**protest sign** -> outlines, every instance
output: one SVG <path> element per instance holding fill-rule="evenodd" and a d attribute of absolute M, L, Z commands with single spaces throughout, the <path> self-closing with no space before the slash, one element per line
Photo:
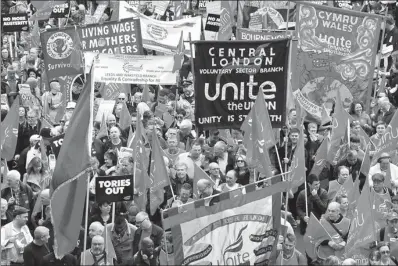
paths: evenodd
<path fill-rule="evenodd" d="M 136 84 L 159 85 L 168 85 L 175 84 L 177 72 L 172 72 L 174 61 L 174 56 L 145 56 L 123 55 L 99 54 L 98 58 L 95 59 L 95 82 L 102 82 L 115 83 Z"/>
<path fill-rule="evenodd" d="M 69 3 L 65 3 L 60 5 L 55 5 L 52 10 L 51 16 L 49 17 L 54 18 L 64 18 L 68 16 L 70 11 L 70 7 Z"/>
<path fill-rule="evenodd" d="M 271 32 L 263 31 L 256 31 L 248 29 L 240 28 L 238 28 L 237 31 L 237 37 L 236 35 L 237 40 L 258 41 L 281 39 L 283 39 L 287 37 L 290 37 L 293 35 L 293 31 L 288 30 L 287 36 L 286 35 L 286 31 L 269 31 Z"/>
<path fill-rule="evenodd" d="M 233 42 L 229 41 L 219 42 L 195 42 L 194 74 L 195 78 L 195 118 L 197 127 L 202 129 L 223 128 L 239 128 L 253 105 L 259 90 L 263 91 L 269 111 L 270 117 L 273 127 L 283 127 L 285 119 L 286 82 L 288 55 L 288 39 L 265 42 L 245 41 Z"/>
<path fill-rule="evenodd" d="M 162 21 L 156 20 L 142 14 L 138 13 L 138 11 L 128 11 L 122 12 L 119 9 L 119 19 L 130 18 L 135 16 L 139 16 L 141 25 L 141 29 L 143 44 L 144 48 L 162 52 L 166 54 L 173 54 L 177 49 L 182 31 L 183 33 L 183 37 L 185 41 L 189 41 L 189 33 L 193 41 L 200 40 L 201 32 L 201 22 L 202 20 L 200 16 L 197 17 L 181 19 L 176 21 Z M 184 43 L 187 54 L 189 56 L 190 47 L 189 43 Z"/>
<path fill-rule="evenodd" d="M 261 28 L 266 29 L 280 29 L 286 27 L 286 22 L 289 22 L 289 26 L 294 24 L 295 8 L 296 4 L 292 1 L 251 1 L 239 0 L 238 5 L 239 5 L 238 9 L 237 26 L 240 28 L 246 28 L 257 29 Z"/>
<path fill-rule="evenodd" d="M 127 201 L 132 200 L 134 192 L 133 180 L 133 176 L 97 176 L 95 182 L 96 182 L 95 186 L 96 202 L 116 202 Z"/>
<path fill-rule="evenodd" d="M 170 1 L 159 1 L 159 0 L 151 4 L 155 7 L 154 12 L 155 13 L 162 16 L 164 15 L 169 5 Z"/>
<path fill-rule="evenodd" d="M 298 42 L 297 65 L 298 80 L 292 81 L 294 91 L 299 88 L 306 99 L 320 107 L 324 106 L 330 110 L 339 89 L 344 108 L 348 108 L 354 98 L 361 101 L 369 103 L 374 70 L 374 65 L 380 30 L 380 20 L 377 16 L 367 13 L 355 12 L 339 8 L 334 8 L 322 5 L 315 5 L 299 2 L 297 20 L 299 38 Z M 311 113 L 312 116 L 320 117 L 319 113 Z"/>
<path fill-rule="evenodd" d="M 82 46 L 82 50 L 86 52 L 107 53 L 115 54 L 119 53 L 124 54 L 143 54 L 142 42 L 139 19 L 127 19 L 122 21 L 118 21 L 106 22 L 100 25 L 96 24 L 78 28 L 79 35 Z"/>
<path fill-rule="evenodd" d="M 28 18 L 27 14 L 2 14 L 1 17 L 2 32 L 12 32 L 29 31 Z"/>
<path fill-rule="evenodd" d="M 95 120 L 95 121 L 100 122 L 102 121 L 102 117 L 104 114 L 106 118 L 109 114 L 112 114 L 115 104 L 115 101 L 113 100 L 104 100 L 100 102 Z"/>
<path fill-rule="evenodd" d="M 57 158 L 63 143 L 64 137 L 65 135 L 63 134 L 61 135 L 60 135 L 51 139 L 50 141 L 50 145 L 53 152 L 56 157 Z"/>
<path fill-rule="evenodd" d="M 34 97 L 32 93 L 31 92 L 30 85 L 26 84 L 18 84 L 19 89 L 19 93 L 21 96 L 21 100 L 22 106 L 26 107 L 27 108 L 31 108 L 34 106 L 33 97 Z"/>
<path fill-rule="evenodd" d="M 218 32 L 220 27 L 220 15 L 212 14 L 208 14 L 206 23 L 205 28 L 205 30 L 214 32 Z"/>

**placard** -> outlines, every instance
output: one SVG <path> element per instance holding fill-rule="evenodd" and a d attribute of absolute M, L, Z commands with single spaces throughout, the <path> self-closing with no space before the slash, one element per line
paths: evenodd
<path fill-rule="evenodd" d="M 153 2 L 153 4 L 155 7 L 154 13 L 155 13 L 162 16 L 164 15 L 169 5 L 170 1 L 155 1 L 157 2 Z"/>
<path fill-rule="evenodd" d="M 62 146 L 65 134 L 64 134 L 57 136 L 51 139 L 50 141 L 50 145 L 53 152 L 57 159 L 58 157 L 58 155 Z"/>
<path fill-rule="evenodd" d="M 64 18 L 68 16 L 70 11 L 69 9 L 70 9 L 69 3 L 65 3 L 63 4 L 54 6 L 50 17 L 53 18 Z"/>
<path fill-rule="evenodd" d="M 289 53 L 288 39 L 272 41 L 244 41 L 234 42 L 230 41 L 216 42 L 195 42 L 194 74 L 195 102 L 195 118 L 197 127 L 204 130 L 218 128 L 239 128 L 249 112 L 257 96 L 258 91 L 262 89 L 268 108 L 273 128 L 279 128 L 284 126 L 286 98 L 288 57 Z"/>
<path fill-rule="evenodd" d="M 95 182 L 96 182 L 95 186 L 96 202 L 113 202 L 130 201 L 133 199 L 134 191 L 133 176 L 97 176 Z"/>
<path fill-rule="evenodd" d="M 33 99 L 32 98 L 34 97 L 32 93 L 31 92 L 30 85 L 26 84 L 18 84 L 19 89 L 19 93 L 21 96 L 21 98 L 22 106 L 28 108 L 32 108 L 34 105 Z"/>
<path fill-rule="evenodd" d="M 126 158 L 133 157 L 134 153 L 133 149 L 125 147 L 121 147 L 118 153 L 118 164 L 122 164 L 122 160 Z"/>
<path fill-rule="evenodd" d="M 214 14 L 208 14 L 206 23 L 205 30 L 214 32 L 218 32 L 220 27 L 220 15 Z"/>
<path fill-rule="evenodd" d="M 2 30 L 2 32 L 12 32 L 29 31 L 28 19 L 28 15 L 26 14 L 1 14 Z"/>
<path fill-rule="evenodd" d="M 95 121 L 100 122 L 102 121 L 102 118 L 104 114 L 107 119 L 107 115 L 112 114 L 115 104 L 115 101 L 113 100 L 103 100 L 99 105 L 99 106 L 95 120 Z"/>
<path fill-rule="evenodd" d="M 286 31 L 271 31 L 273 32 L 260 31 L 253 30 L 249 29 L 241 28 L 236 30 L 237 34 L 237 40 L 258 41 L 263 41 L 272 40 L 283 39 L 287 37 L 291 37 L 293 35 L 293 31 L 288 30 L 287 35 L 286 37 Z"/>
<path fill-rule="evenodd" d="M 100 54 L 95 60 L 95 75 L 94 80 L 97 82 L 136 84 L 159 85 L 169 85 L 176 84 L 177 70 L 173 74 L 172 70 L 174 65 L 174 56 L 145 56 L 123 55 Z"/>

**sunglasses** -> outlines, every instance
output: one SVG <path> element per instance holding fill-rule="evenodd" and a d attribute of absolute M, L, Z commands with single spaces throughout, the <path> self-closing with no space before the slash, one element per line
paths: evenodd
<path fill-rule="evenodd" d="M 183 118 L 182 114 L 180 117 L 180 115 L 175 117 L 178 119 L 183 119 Z"/>
<path fill-rule="evenodd" d="M 237 162 L 245 162 L 242 160 L 237 160 Z"/>
<path fill-rule="evenodd" d="M 390 251 L 381 251 L 380 254 L 390 254 Z"/>
<path fill-rule="evenodd" d="M 125 98 L 118 98 L 118 100 L 125 100 Z"/>

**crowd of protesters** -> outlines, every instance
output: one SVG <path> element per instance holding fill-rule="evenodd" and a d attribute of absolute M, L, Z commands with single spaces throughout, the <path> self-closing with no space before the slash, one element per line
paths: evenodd
<path fill-rule="evenodd" d="M 110 202 L 96 202 L 94 180 L 90 188 L 87 242 L 84 246 L 85 232 L 85 218 L 82 222 L 79 240 L 74 251 L 60 259 L 54 256 L 55 244 L 50 212 L 50 182 L 54 168 L 50 140 L 66 133 L 84 81 L 77 81 L 73 86 L 74 97 L 66 106 L 65 113 L 58 122 L 56 118 L 63 99 L 59 80 L 53 80 L 46 85 L 41 47 L 32 45 L 25 33 L 19 33 L 15 36 L 2 33 L 1 46 L 1 121 L 5 118 L 18 92 L 18 84 L 28 84 L 37 104 L 31 108 L 20 106 L 17 148 L 13 160 L 2 162 L 1 171 L 2 186 L 1 195 L 1 265 L 174 265 L 174 252 L 171 232 L 162 230 L 160 210 L 180 206 L 179 212 L 185 212 L 195 198 L 194 193 L 203 198 L 229 191 L 244 195 L 246 185 L 267 178 L 255 171 L 243 142 L 244 133 L 238 129 L 201 131 L 195 128 L 195 102 L 193 80 L 189 59 L 185 62 L 181 70 L 179 85 L 167 86 L 148 86 L 149 97 L 144 96 L 145 86 L 133 84 L 129 85 L 129 93 L 120 93 L 117 97 L 113 113 L 106 116 L 106 136 L 97 136 L 103 124 L 95 121 L 92 139 L 92 180 L 99 176 L 122 175 L 134 175 L 134 157 L 124 158 L 122 162 L 118 162 L 118 153 L 121 147 L 127 147 L 129 133 L 137 130 L 137 116 L 142 123 L 147 139 L 146 148 L 151 149 L 151 131 L 156 130 L 163 151 L 171 186 L 165 189 L 164 201 L 154 215 L 149 215 L 149 209 L 141 209 L 132 201 L 119 202 L 114 205 Z M 307 170 L 306 191 L 302 185 L 297 192 L 288 194 L 287 218 L 288 232 L 277 248 L 283 251 L 276 261 L 276 265 L 359 265 L 353 258 L 345 259 L 339 255 L 346 245 L 351 219 L 347 212 L 349 204 L 347 195 L 337 193 L 347 179 L 358 180 L 361 191 L 368 177 L 370 189 L 381 196 L 390 195 L 392 205 L 398 201 L 398 154 L 381 154 L 367 176 L 360 172 L 367 144 L 360 132 L 362 128 L 371 140 L 370 157 L 382 142 L 382 136 L 396 113 L 398 105 L 397 78 L 398 65 L 392 55 L 386 79 L 385 90 L 377 92 L 368 113 L 362 102 L 354 101 L 348 110 L 353 119 L 350 125 L 350 146 L 344 159 L 329 165 L 318 175 L 310 174 L 315 162 L 315 155 L 323 140 L 331 136 L 332 124 L 304 123 L 305 145 L 305 166 Z M 385 216 L 385 225 L 379 230 L 378 239 L 369 254 L 369 265 L 398 265 L 398 214 L 394 211 Z M 278 140 L 278 152 L 272 148 L 270 152 L 275 176 L 291 164 L 300 133 L 296 110 L 290 109 L 287 124 L 282 130 L 275 130 L 275 135 Z M 317 259 L 310 258 L 303 248 L 295 245 L 306 232 L 311 212 L 321 223 L 332 224 L 330 235 L 336 236 L 333 241 L 322 242 L 318 248 Z M 398 33 L 393 15 L 388 15 L 382 44 L 393 45 L 393 51 L 398 51 Z M 68 25 L 80 24 L 88 7 L 85 1 L 72 2 Z M 2 1 L 2 13 L 36 11 L 23 1 L 18 2 Z M 122 103 L 127 104 L 131 118 L 131 126 L 121 129 L 119 122 Z M 173 122 L 167 125 L 162 117 L 155 116 L 155 110 L 158 104 L 166 105 Z M 380 1 L 369 1 L 363 12 L 382 13 L 386 6 Z M 215 183 L 202 179 L 194 184 L 194 164 L 201 168 Z M 142 4 L 143 14 L 166 20 L 172 12 L 168 10 L 165 16 L 160 18 L 150 9 Z M 57 27 L 57 20 L 51 19 L 39 23 L 41 30 Z M 110 237 L 116 257 L 111 259 L 107 250 L 106 235 Z M 387 169 L 391 172 L 391 187 L 386 186 L 384 182 Z M 104 22 L 111 17 L 112 9 L 107 7 L 103 15 Z M 213 197 L 205 203 L 208 207 L 217 204 L 217 198 Z M 101 98 L 100 91 L 96 85 L 95 96 Z M 266 182 L 258 183 L 258 188 L 270 185 Z M 282 161 L 279 166 L 277 154 Z M 150 55 L 154 51 L 144 51 Z"/>

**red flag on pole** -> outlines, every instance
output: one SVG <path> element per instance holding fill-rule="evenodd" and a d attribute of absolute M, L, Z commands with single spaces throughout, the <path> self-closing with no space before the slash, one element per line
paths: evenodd
<path fill-rule="evenodd" d="M 341 144 L 341 141 L 344 136 L 346 132 L 347 126 L 348 120 L 349 122 L 349 115 L 345 110 L 343 105 L 341 101 L 341 98 L 339 90 L 337 90 L 336 102 L 332 122 L 333 125 L 331 135 L 331 145 L 329 149 L 327 158 L 328 162 L 333 164 L 333 162 L 335 158 L 335 156 L 339 149 Z"/>
<path fill-rule="evenodd" d="M 147 165 L 145 157 L 146 157 L 145 153 L 145 149 L 141 142 L 138 142 L 135 148 L 135 157 L 138 159 L 135 161 L 136 165 L 136 172 L 134 173 L 135 179 L 134 181 L 135 191 L 134 201 L 140 210 L 145 211 L 147 202 L 147 188 L 149 187 L 150 181 L 147 170 L 148 165 Z"/>
<path fill-rule="evenodd" d="M 319 221 L 314 215 L 315 214 L 311 213 L 306 232 L 303 239 L 305 248 L 307 254 L 311 259 L 315 260 L 318 258 L 316 250 L 321 243 L 326 240 L 332 240 L 331 236 L 330 236 L 322 225 Z"/>
<path fill-rule="evenodd" d="M 106 136 L 107 138 L 108 136 L 108 130 L 106 122 L 105 113 L 104 113 L 102 117 L 101 125 L 96 137 L 96 139 L 101 139 L 101 138 Z"/>
<path fill-rule="evenodd" d="M 205 179 L 215 184 L 214 180 L 211 179 L 206 173 L 206 172 L 194 163 L 193 162 L 194 167 L 194 171 L 193 188 L 193 192 L 194 198 L 199 199 L 199 197 L 197 187 L 197 182 L 201 179 Z"/>
<path fill-rule="evenodd" d="M 170 185 L 170 181 L 167 175 L 167 171 L 163 157 L 163 152 L 160 145 L 155 129 L 152 132 L 152 155 L 150 177 L 150 211 L 152 216 L 159 206 L 164 200 L 164 187 Z"/>
<path fill-rule="evenodd" d="M 275 145 L 275 141 L 274 136 L 272 131 L 272 127 L 270 119 L 264 97 L 263 93 L 259 92 L 257 98 L 252 108 L 253 112 L 252 113 L 253 117 L 252 124 L 252 131 L 251 140 L 253 144 L 253 161 L 257 167 L 258 170 L 267 176 L 272 176 L 271 163 L 269 155 L 269 149 Z"/>
<path fill-rule="evenodd" d="M 19 105 L 20 99 L 18 95 L 15 99 L 10 109 L 2 123 L 0 128 L 1 132 L 0 138 L 1 148 L 1 158 L 10 161 L 14 156 L 17 143 L 19 123 Z"/>
<path fill-rule="evenodd" d="M 51 217 L 54 229 L 54 236 L 57 247 L 54 251 L 57 258 L 61 258 L 66 254 L 70 253 L 76 246 L 79 235 L 81 225 L 87 186 L 87 172 L 91 167 L 90 160 L 92 137 L 92 129 L 93 119 L 92 115 L 93 107 L 93 96 L 91 80 L 91 75 L 89 75 L 85 88 L 77 104 L 73 115 L 71 118 L 69 127 L 59 154 L 57 162 L 51 182 Z"/>
<path fill-rule="evenodd" d="M 370 193 L 369 182 L 367 177 L 362 192 L 358 200 L 358 204 L 350 227 L 345 251 L 348 257 L 368 257 L 369 251 L 369 247 L 372 242 L 376 241 L 376 236 L 375 223 L 372 211 L 369 211 L 369 207 L 372 206 L 371 202 Z"/>
<path fill-rule="evenodd" d="M 120 128 L 124 130 L 125 129 L 131 125 L 131 120 L 132 120 L 127 106 L 126 103 L 123 102 L 122 104 L 122 108 L 120 112 L 120 116 L 119 121 Z"/>

